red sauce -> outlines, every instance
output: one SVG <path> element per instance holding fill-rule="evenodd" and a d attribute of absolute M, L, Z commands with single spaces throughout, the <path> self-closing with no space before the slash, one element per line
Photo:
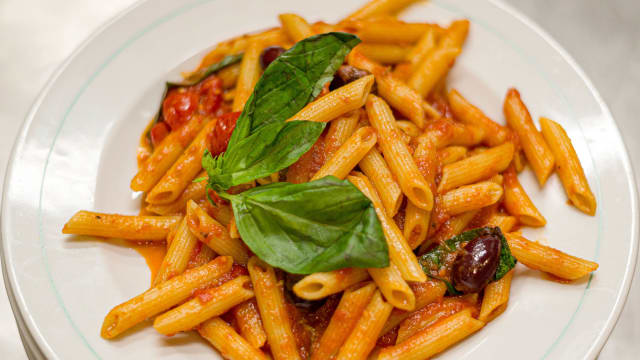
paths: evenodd
<path fill-rule="evenodd" d="M 226 150 L 232 133 L 235 128 L 237 120 L 241 113 L 242 112 L 232 112 L 220 116 L 218 119 L 214 129 L 208 136 L 209 150 L 213 156 L 219 155 Z"/>

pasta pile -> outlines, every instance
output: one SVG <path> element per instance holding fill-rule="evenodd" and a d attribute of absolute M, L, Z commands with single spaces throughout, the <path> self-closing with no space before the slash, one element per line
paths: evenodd
<path fill-rule="evenodd" d="M 556 170 L 573 207 L 594 216 L 597 205 L 571 141 L 559 123 L 542 117 L 539 132 L 517 89 L 508 89 L 504 102 L 505 126 L 493 121 L 455 89 L 447 89 L 447 74 L 462 50 L 470 25 L 467 20 L 454 21 L 447 27 L 426 23 L 405 23 L 395 15 L 414 0 L 373 0 L 337 24 L 309 23 L 297 14 L 280 14 L 280 27 L 222 42 L 204 57 L 198 69 L 184 75 L 186 82 L 168 85 L 159 114 L 143 134 L 138 155 L 139 170 L 131 182 L 131 190 L 145 192 L 142 214 L 135 216 L 79 211 L 65 225 L 62 233 L 124 239 L 167 248 L 149 289 L 109 311 L 100 330 L 103 338 L 112 339 L 150 318 L 156 331 L 167 336 L 194 329 L 228 359 L 427 359 L 464 339 L 506 310 L 515 263 L 504 263 L 503 255 L 482 282 L 474 283 L 462 256 L 474 246 L 491 246 L 527 266 L 566 280 L 576 280 L 596 270 L 598 265 L 524 238 L 517 230 L 523 226 L 542 227 L 547 222 L 517 178 L 528 162 L 541 187 Z M 276 68 L 324 40 L 308 64 L 326 62 L 328 70 L 299 74 L 315 81 L 308 87 L 309 101 L 302 102 L 302 90 L 272 85 Z M 332 225 L 346 211 L 355 216 L 334 228 L 358 229 L 317 236 L 318 222 L 304 211 L 316 214 Z M 330 238 L 350 242 L 339 251 L 327 246 L 327 258 L 311 262 L 320 247 Z M 282 214 L 286 203 L 300 200 L 303 205 L 321 204 L 288 217 Z M 261 107 L 279 91 L 292 98 L 262 112 Z M 276 263 L 280 256 L 293 256 L 293 250 L 307 251 L 298 263 Z M 301 240 L 285 250 L 269 252 L 290 238 Z M 261 235 L 269 225 L 263 217 L 276 223 L 271 237 Z M 357 249 L 366 240 L 381 246 Z M 313 194 L 328 188 L 333 190 L 321 196 Z M 281 108 L 292 112 L 280 116 Z M 272 120 L 284 116 L 280 124 Z"/>

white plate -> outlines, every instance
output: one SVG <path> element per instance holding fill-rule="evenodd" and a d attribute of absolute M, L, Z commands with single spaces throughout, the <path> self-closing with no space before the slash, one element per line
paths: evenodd
<path fill-rule="evenodd" d="M 188 2 L 166 0 L 140 3 L 110 22 L 78 49 L 49 82 L 29 114 L 16 145 L 6 179 L 2 215 L 2 241 L 6 278 L 26 328 L 45 357 L 65 359 L 114 358 L 178 358 L 211 359 L 212 349 L 195 335 L 164 338 L 148 327 L 140 327 L 112 342 L 101 339 L 98 332 L 104 316 L 113 306 L 147 289 L 149 274 L 143 259 L 131 249 L 106 242 L 61 236 L 63 223 L 79 208 L 108 212 L 136 213 L 140 196 L 131 192 L 127 184 L 135 171 L 136 140 L 158 105 L 164 80 L 194 66 L 209 46 L 231 36 L 276 25 L 278 12 L 297 12 L 311 20 L 335 21 L 360 5 L 363 0 L 325 0 L 321 2 L 240 0 L 204 0 Z M 544 241 L 569 253 L 597 261 L 601 267 L 591 278 L 564 286 L 519 265 L 512 287 L 512 295 L 507 312 L 461 344 L 447 351 L 441 358 L 548 359 L 594 358 L 617 320 L 629 287 L 637 252 L 638 214 L 634 181 L 625 149 L 608 109 L 581 70 L 552 39 L 524 17 L 500 2 L 436 0 L 411 7 L 404 15 L 407 20 L 447 22 L 464 16 L 472 21 L 469 39 L 450 77 L 451 83 L 493 118 L 502 121 L 501 104 L 507 88 L 517 86 L 535 118 L 544 114 L 564 125 L 573 141 L 598 201 L 597 215 L 589 218 L 568 205 L 557 175 L 542 190 L 528 169 L 520 180 L 549 222 L 545 228 L 525 232 L 530 238 Z"/>

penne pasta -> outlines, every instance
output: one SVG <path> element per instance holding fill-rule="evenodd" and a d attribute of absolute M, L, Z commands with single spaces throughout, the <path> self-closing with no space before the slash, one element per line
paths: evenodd
<path fill-rule="evenodd" d="M 279 18 L 282 28 L 287 35 L 290 41 L 295 43 L 313 35 L 314 34 L 310 26 L 305 19 L 295 14 L 280 14 Z"/>
<path fill-rule="evenodd" d="M 353 111 L 342 116 L 330 122 L 329 129 L 325 138 L 325 149 L 326 158 L 330 159 L 333 155 L 351 136 L 357 128 L 360 112 L 358 111 Z"/>
<path fill-rule="evenodd" d="M 537 178 L 540 185 L 544 185 L 549 176 L 553 170 L 555 162 L 554 156 L 543 137 L 537 130 L 534 125 L 528 110 L 522 101 L 517 90 L 512 88 L 507 93 L 504 103 L 504 111 L 507 122 L 510 128 L 516 133 L 520 140 L 523 151 Z"/>
<path fill-rule="evenodd" d="M 208 135 L 215 129 L 216 121 L 211 121 L 204 126 L 190 145 L 180 157 L 163 176 L 147 195 L 145 199 L 149 204 L 168 204 L 176 200 L 187 186 L 191 183 L 195 176 L 202 170 L 202 166 L 201 162 L 204 152 L 208 147 Z"/>
<path fill-rule="evenodd" d="M 377 149 L 373 147 L 364 158 L 360 161 L 359 166 L 366 176 L 370 179 L 376 190 L 383 204 L 386 213 L 389 217 L 393 217 L 398 211 L 402 203 L 403 197 L 401 189 L 390 170 L 385 160 Z"/>
<path fill-rule="evenodd" d="M 260 76 L 260 56 L 263 46 L 259 41 L 251 40 L 249 43 L 244 53 L 241 65 L 240 73 L 239 73 L 235 90 L 235 95 L 232 106 L 232 111 L 242 111 L 246 103 L 253 91 L 254 87 Z"/>
<path fill-rule="evenodd" d="M 385 64 L 395 64 L 403 62 L 411 49 L 411 47 L 405 45 L 389 44 L 376 44 L 366 43 L 358 45 L 357 50 L 367 57 L 377 62 Z"/>
<path fill-rule="evenodd" d="M 319 341 L 317 348 L 312 353 L 311 360 L 322 360 L 332 358 L 338 351 L 350 334 L 367 306 L 370 302 L 376 290 L 375 284 L 371 283 L 356 289 L 349 289 L 344 292 L 339 303 L 330 320 L 328 325 Z"/>
<path fill-rule="evenodd" d="M 183 273 L 155 286 L 130 300 L 115 307 L 106 316 L 101 329 L 101 336 L 106 339 L 111 339 L 137 324 L 174 306 L 187 299 L 197 289 L 209 283 L 230 270 L 233 262 L 232 257 L 221 256 L 202 266 L 188 270 Z"/>
<path fill-rule="evenodd" d="M 464 123 L 482 128 L 485 135 L 483 141 L 485 143 L 489 146 L 497 146 L 507 141 L 509 134 L 507 129 L 490 119 L 479 109 L 471 104 L 456 90 L 452 89 L 448 94 L 448 101 L 451 109 L 457 119 Z"/>
<path fill-rule="evenodd" d="M 443 167 L 441 180 L 438 186 L 438 192 L 442 193 L 455 188 L 482 180 L 490 177 L 505 170 L 513 158 L 514 147 L 511 141 L 456 162 L 447 165 Z"/>
<path fill-rule="evenodd" d="M 526 239 L 518 234 L 512 233 L 505 234 L 511 251 L 514 257 L 520 262 L 530 268 L 549 273 L 563 279 L 570 280 L 575 280 L 590 274 L 598 268 L 598 264 L 594 262 L 569 255 L 561 251 Z"/>
<path fill-rule="evenodd" d="M 247 268 L 248 268 L 261 317 L 274 360 L 291 360 L 300 359 L 295 340 L 285 307 L 283 291 L 276 278 L 274 269 L 270 266 L 254 256 L 249 260 Z"/>
<path fill-rule="evenodd" d="M 382 149 L 386 161 L 404 193 L 414 205 L 425 210 L 430 210 L 433 206 L 433 196 L 428 184 L 417 167 L 406 145 L 398 140 L 397 129 L 393 115 L 388 105 L 381 99 L 371 94 L 366 102 L 366 108 L 369 119 L 372 125 L 378 132 L 378 140 Z"/>
<path fill-rule="evenodd" d="M 441 202 L 443 211 L 451 216 L 482 208 L 496 203 L 503 196 L 503 190 L 501 186 L 490 181 L 485 181 L 469 185 L 465 185 L 441 195 Z"/>
<path fill-rule="evenodd" d="M 404 280 L 396 264 L 391 262 L 389 266 L 385 268 L 370 268 L 368 271 L 374 281 L 388 302 L 395 307 L 404 310 L 413 310 L 415 306 L 415 296 L 408 285 Z"/>
<path fill-rule="evenodd" d="M 331 175 L 343 180 L 357 165 L 367 154 L 377 142 L 377 137 L 373 128 L 367 126 L 361 128 L 354 132 L 352 136 L 348 139 L 320 169 L 312 178 L 311 181 L 319 179 Z"/>
<path fill-rule="evenodd" d="M 374 0 L 369 2 L 345 18 L 343 21 L 357 20 L 375 17 L 382 15 L 394 14 L 417 0 Z"/>
<path fill-rule="evenodd" d="M 483 226 L 494 227 L 499 227 L 503 233 L 510 232 L 515 226 L 517 222 L 517 218 L 513 216 L 504 215 L 504 214 L 497 213 L 492 215 L 484 222 Z"/>
<path fill-rule="evenodd" d="M 521 224 L 534 227 L 540 227 L 546 225 L 546 220 L 542 214 L 537 209 L 523 188 L 518 180 L 516 172 L 513 166 L 510 166 L 504 173 L 504 206 L 508 213 L 516 217 Z"/>
<path fill-rule="evenodd" d="M 318 272 L 304 277 L 293 286 L 294 293 L 299 297 L 306 300 L 316 300 L 324 298 L 330 295 L 338 293 L 357 283 L 367 280 L 369 276 L 366 270 L 357 268 L 347 268 L 343 269 L 328 272 Z"/>
<path fill-rule="evenodd" d="M 453 21 L 449 27 L 446 30 L 442 37 L 441 42 L 442 46 L 461 48 L 465 41 L 467 36 L 470 24 L 468 20 L 464 19 L 465 20 L 459 20 Z"/>
<path fill-rule="evenodd" d="M 391 261 L 397 265 L 403 279 L 411 281 L 425 281 L 426 277 L 414 254 L 404 238 L 402 233 L 393 219 L 386 214 L 381 201 L 376 191 L 371 183 L 366 176 L 360 174 L 355 176 L 349 176 L 348 180 L 352 183 L 366 196 L 372 201 L 374 207 L 379 220 L 389 248 L 389 256 Z"/>
<path fill-rule="evenodd" d="M 211 318 L 221 315 L 237 305 L 253 297 L 254 293 L 250 288 L 250 280 L 248 276 L 240 276 L 219 286 L 214 287 L 197 294 L 194 298 L 175 308 L 166 312 L 155 319 L 153 326 L 161 334 L 168 335 L 192 329 L 199 324 Z"/>
<path fill-rule="evenodd" d="M 429 358 L 441 352 L 475 332 L 484 326 L 484 323 L 471 317 L 471 309 L 466 309 L 455 314 L 426 328 L 410 337 L 405 341 L 399 344 L 385 348 L 379 353 L 378 360 L 390 360 L 394 359 L 419 360 Z"/>
<path fill-rule="evenodd" d="M 195 202 L 190 201 L 187 205 L 186 221 L 190 230 L 197 238 L 208 246 L 218 254 L 232 256 L 235 261 L 241 264 L 246 264 L 249 257 L 247 248 L 240 239 L 231 237 L 228 230 L 222 225 L 212 218 L 200 207 Z"/>
<path fill-rule="evenodd" d="M 353 330 L 339 351 L 336 360 L 366 360 L 368 355 L 373 349 L 379 334 L 393 308 L 391 304 L 385 302 L 382 297 L 379 291 L 376 291 L 371 300 L 358 320 Z"/>
<path fill-rule="evenodd" d="M 590 188 L 579 159 L 570 139 L 563 128 L 556 122 L 541 116 L 540 120 L 541 128 L 541 132 L 555 158 L 556 170 L 570 201 L 576 208 L 589 215 L 595 215 L 596 209 L 596 200 Z"/>
<path fill-rule="evenodd" d="M 232 311 L 237 325 L 242 336 L 245 339 L 255 348 L 260 348 L 265 345 L 267 338 L 258 309 L 257 303 L 254 297 L 249 300 L 234 307 Z"/>
<path fill-rule="evenodd" d="M 409 201 L 405 209 L 404 235 L 409 245 L 413 250 L 425 241 L 428 235 L 431 223 L 431 219 L 432 211 L 419 208 Z M 435 192 L 435 178 L 438 168 L 435 146 L 429 141 L 419 141 L 414 153 L 414 157 L 420 171 L 424 178 L 428 183 L 432 192 Z"/>
<path fill-rule="evenodd" d="M 450 164 L 465 158 L 467 154 L 467 148 L 463 146 L 449 146 L 437 151 L 437 158 L 443 167 Z"/>
<path fill-rule="evenodd" d="M 165 281 L 172 277 L 183 273 L 187 267 L 193 251 L 198 242 L 197 238 L 191 233 L 187 225 L 185 217 L 180 222 L 169 246 L 166 254 L 162 262 L 152 285 L 156 285 Z"/>
<path fill-rule="evenodd" d="M 433 279 L 426 280 L 428 281 L 412 283 L 410 286 L 415 296 L 415 307 L 414 311 L 407 311 L 396 308 L 393 310 L 381 332 L 381 334 L 385 334 L 397 326 L 404 320 L 417 311 L 434 302 L 441 302 L 447 290 L 445 284 L 441 281 Z"/>
<path fill-rule="evenodd" d="M 514 271 L 513 269 L 500 279 L 500 280 L 489 283 L 485 289 L 478 319 L 486 323 L 494 319 L 506 310 L 509 298 L 511 283 Z"/>
<path fill-rule="evenodd" d="M 204 179 L 201 181 L 193 181 L 187 186 L 178 199 L 171 203 L 167 204 L 149 204 L 145 209 L 149 212 L 161 215 L 165 215 L 176 214 L 185 212 L 187 201 L 192 200 L 196 201 L 203 199 L 206 195 L 206 189 L 208 177 L 206 171 L 201 171 L 196 177 L 196 179 Z"/>
<path fill-rule="evenodd" d="M 409 78 L 407 82 L 409 86 L 415 90 L 422 97 L 426 97 L 431 91 L 437 83 L 447 72 L 455 59 L 461 52 L 460 48 L 443 46 L 441 41 L 440 45 L 433 49 L 420 61 L 415 70 Z"/>
<path fill-rule="evenodd" d="M 164 241 L 172 228 L 181 220 L 181 216 L 130 216 L 115 214 L 109 214 L 86 211 L 79 211 L 72 216 L 62 229 L 62 234 L 82 235 L 95 236 L 109 238 L 120 238 L 128 240 Z"/>
<path fill-rule="evenodd" d="M 235 331 L 232 327 L 223 320 L 217 317 L 215 317 L 203 323 L 198 329 L 199 334 L 213 345 L 221 354 L 225 359 L 236 360 L 252 359 L 259 360 L 267 360 L 270 358 L 256 347 L 252 345 Z"/>
<path fill-rule="evenodd" d="M 436 46 L 438 38 L 437 32 L 435 28 L 429 28 L 423 33 L 418 41 L 415 45 L 409 52 L 406 56 L 407 66 L 408 64 L 407 75 L 409 76 L 403 75 L 398 78 L 405 79 L 412 75 L 416 69 L 418 65 L 432 49 Z M 397 72 L 397 67 L 395 72 L 394 70 L 394 76 Z"/>
<path fill-rule="evenodd" d="M 174 131 L 172 131 L 160 142 L 151 155 L 142 165 L 130 183 L 130 188 L 135 191 L 148 191 L 159 181 L 167 170 L 178 160 L 185 149 L 204 126 L 209 122 L 210 118 L 198 115 L 193 115 L 185 125 Z"/>
<path fill-rule="evenodd" d="M 328 122 L 363 106 L 374 82 L 374 76 L 368 75 L 332 91 L 310 103 L 287 121 L 299 120 L 303 120 L 319 122 Z"/>

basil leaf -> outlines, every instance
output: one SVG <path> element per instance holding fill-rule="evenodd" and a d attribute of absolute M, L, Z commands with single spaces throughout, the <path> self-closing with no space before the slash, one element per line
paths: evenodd
<path fill-rule="evenodd" d="M 220 192 L 233 186 L 243 184 L 259 178 L 264 177 L 290 166 L 312 147 L 322 132 L 326 124 L 306 121 L 292 121 L 269 124 L 263 127 L 227 150 L 223 155 L 214 160 L 208 152 L 203 158 L 202 165 L 209 175 L 209 184 L 215 191 Z"/>
<path fill-rule="evenodd" d="M 486 234 L 490 234 L 499 236 L 501 240 L 501 246 L 500 257 L 497 269 L 494 275 L 493 281 L 499 280 L 510 270 L 514 267 L 517 261 L 511 254 L 507 241 L 501 231 L 498 227 L 484 227 L 466 231 L 447 240 L 445 242 L 419 257 L 418 260 L 422 267 L 424 272 L 429 276 L 443 280 L 449 281 L 450 269 L 456 256 L 458 251 L 468 242 L 479 236 Z"/>
<path fill-rule="evenodd" d="M 230 200 L 235 216 L 237 228 L 245 244 L 261 259 L 273 266 L 294 274 L 306 274 L 329 271 L 350 267 L 366 268 L 375 267 L 384 267 L 389 266 L 388 247 L 372 203 L 353 185 L 348 181 L 329 176 L 318 180 L 302 184 L 276 183 L 251 189 L 236 195 L 220 193 L 221 197 Z"/>
<path fill-rule="evenodd" d="M 239 54 L 235 55 L 228 55 L 218 62 L 213 64 L 190 75 L 182 82 L 165 82 L 165 86 L 163 94 L 161 98 L 159 109 L 156 113 L 153 119 L 153 125 L 149 127 L 149 130 L 145 136 L 150 137 L 150 129 L 156 124 L 164 121 L 162 110 L 163 103 L 169 91 L 177 87 L 186 87 L 196 85 L 212 74 L 221 70 L 226 67 L 239 62 L 242 58 L 244 54 Z"/>
<path fill-rule="evenodd" d="M 293 116 L 319 94 L 325 84 L 330 81 L 350 50 L 361 41 L 358 37 L 349 33 L 334 32 L 314 36 L 304 39 L 282 54 L 267 67 L 257 83 L 240 116 L 229 142 L 229 148 L 234 146 L 262 126 L 277 122 L 283 122 Z"/>

